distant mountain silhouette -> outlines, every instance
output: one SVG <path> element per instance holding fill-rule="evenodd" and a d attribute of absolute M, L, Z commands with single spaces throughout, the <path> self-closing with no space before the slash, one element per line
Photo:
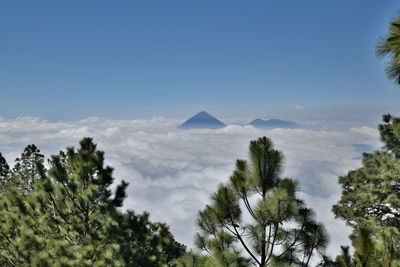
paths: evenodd
<path fill-rule="evenodd" d="M 256 119 L 252 121 L 248 124 L 256 128 L 263 129 L 283 128 L 298 128 L 301 126 L 296 123 L 291 121 L 287 121 L 276 119 L 264 120 L 260 119 Z"/>
<path fill-rule="evenodd" d="M 209 129 L 216 129 L 225 127 L 226 125 L 217 119 L 206 112 L 205 111 L 201 111 L 180 125 L 179 128 L 184 129 L 190 129 L 195 128 L 200 129 L 198 128 Z"/>

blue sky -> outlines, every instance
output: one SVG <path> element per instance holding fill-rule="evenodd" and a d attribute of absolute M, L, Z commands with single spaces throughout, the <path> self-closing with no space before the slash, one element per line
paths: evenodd
<path fill-rule="evenodd" d="M 0 4 L 0 117 L 37 116 L 52 120 L 80 119 L 90 116 L 100 116 L 114 118 L 133 118 L 157 115 L 172 116 L 204 110 L 242 110 L 276 108 L 331 106 L 366 106 L 396 104 L 400 96 L 400 89 L 385 78 L 383 61 L 375 57 L 375 46 L 378 39 L 386 34 L 389 22 L 400 8 L 400 1 L 337 1 L 294 1 L 63 1 L 5 1 Z"/>

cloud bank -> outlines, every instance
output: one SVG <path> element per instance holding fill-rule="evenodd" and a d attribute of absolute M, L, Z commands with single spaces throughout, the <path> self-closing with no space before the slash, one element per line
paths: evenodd
<path fill-rule="evenodd" d="M 124 207 L 138 212 L 149 211 L 152 220 L 166 222 L 177 239 L 189 247 L 193 247 L 192 240 L 196 230 L 195 221 L 198 212 L 208 203 L 210 195 L 216 190 L 218 184 L 227 182 L 232 172 L 236 158 L 247 158 L 249 141 L 265 135 L 273 140 L 277 148 L 285 154 L 285 176 L 300 180 L 300 196 L 316 211 L 318 219 L 325 223 L 332 239 L 328 251 L 332 256 L 338 253 L 340 245 L 349 244 L 348 236 L 351 231 L 342 222 L 335 220 L 330 208 L 340 197 L 340 188 L 337 182 L 338 176 L 344 175 L 350 170 L 360 167 L 360 148 L 368 147 L 376 149 L 380 147 L 378 130 L 364 126 L 359 126 L 343 130 L 278 129 L 268 130 L 260 130 L 250 126 L 231 125 L 217 130 L 198 129 L 194 130 L 181 130 L 176 128 L 181 121 L 155 117 L 149 120 L 111 120 L 99 118 L 89 118 L 81 121 L 63 122 L 49 122 L 40 118 L 24 117 L 8 120 L 0 118 L 0 150 L 11 164 L 27 144 L 34 143 L 48 156 L 68 146 L 77 146 L 80 139 L 87 136 L 93 137 L 99 149 L 104 150 L 107 163 L 115 168 L 115 175 L 117 182 L 122 179 L 130 182 Z"/>

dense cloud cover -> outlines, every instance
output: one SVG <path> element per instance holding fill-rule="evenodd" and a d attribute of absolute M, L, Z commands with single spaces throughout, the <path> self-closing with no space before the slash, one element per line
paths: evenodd
<path fill-rule="evenodd" d="M 80 139 L 87 136 L 93 137 L 99 148 L 105 151 L 107 163 L 115 168 L 115 176 L 118 180 L 123 179 L 129 182 L 128 193 L 124 208 L 133 209 L 138 212 L 149 211 L 153 220 L 168 223 L 177 240 L 191 247 L 196 228 L 194 223 L 198 211 L 208 203 L 210 195 L 216 190 L 218 184 L 227 182 L 232 172 L 236 158 L 246 158 L 249 141 L 265 135 L 273 140 L 277 148 L 283 151 L 285 156 L 285 168 L 284 175 L 299 180 L 300 184 L 301 196 L 317 213 L 318 219 L 324 222 L 331 236 L 331 241 L 329 249 L 330 254 L 335 255 L 339 250 L 340 245 L 349 244 L 348 237 L 350 231 L 342 222 L 335 220 L 330 208 L 340 198 L 340 188 L 337 183 L 337 178 L 351 170 L 361 166 L 360 157 L 362 150 L 367 148 L 376 149 L 380 146 L 377 129 L 365 126 L 337 131 L 331 130 L 283 129 L 261 130 L 248 126 L 231 125 L 217 130 L 198 129 L 194 130 L 181 130 L 176 128 L 181 121 L 156 117 L 149 120 L 110 120 L 98 118 L 89 118 L 81 121 L 63 122 L 49 122 L 40 118 L 24 117 L 9 120 L 0 118 L 0 150 L 11 164 L 14 158 L 18 156 L 26 145 L 34 143 L 48 156 L 68 146 L 77 146 Z"/>

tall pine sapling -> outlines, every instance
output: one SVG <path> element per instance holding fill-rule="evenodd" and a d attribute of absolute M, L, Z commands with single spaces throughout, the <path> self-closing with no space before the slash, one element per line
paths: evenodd
<path fill-rule="evenodd" d="M 274 149 L 271 139 L 264 137 L 250 142 L 249 153 L 250 161 L 242 160 L 237 160 L 236 167 L 229 184 L 219 186 L 217 192 L 212 195 L 210 205 L 200 212 L 197 222 L 201 232 L 196 235 L 196 243 L 199 248 L 218 258 L 221 253 L 237 255 L 243 251 L 253 265 L 262 267 L 269 266 L 308 266 L 311 261 L 315 261 L 317 253 L 323 257 L 328 241 L 328 237 L 322 224 L 316 222 L 314 212 L 305 206 L 304 202 L 296 198 L 297 182 L 291 179 L 281 177 L 283 156 L 281 152 Z M 251 218 L 250 223 L 243 219 L 243 211 Z M 235 245 L 221 246 L 227 239 Z"/>
<path fill-rule="evenodd" d="M 33 186 L 40 178 L 40 176 L 37 164 L 38 163 L 44 160 L 44 155 L 40 153 L 40 150 L 33 144 L 26 146 L 20 157 L 15 160 L 15 164 L 11 172 L 10 176 L 10 180 L 11 184 L 15 185 L 19 190 L 21 192 L 26 195 L 29 192 L 33 190 Z"/>

